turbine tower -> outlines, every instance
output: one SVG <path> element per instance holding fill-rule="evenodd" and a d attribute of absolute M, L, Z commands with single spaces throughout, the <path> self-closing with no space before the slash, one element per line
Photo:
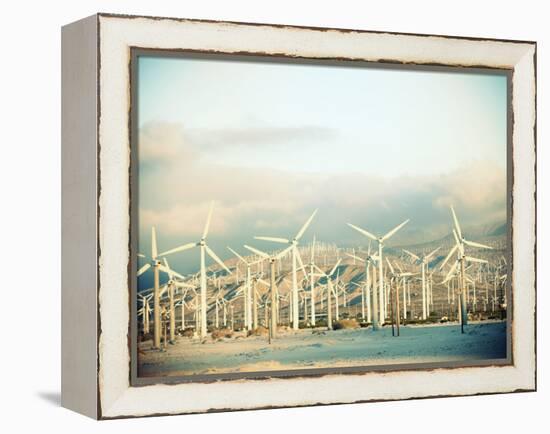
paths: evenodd
<path fill-rule="evenodd" d="M 316 240 L 314 235 L 311 246 L 310 259 L 310 264 L 309 262 L 310 270 L 310 302 L 311 306 L 310 310 L 311 320 L 311 326 L 315 328 L 316 318 L 316 313 L 315 306 L 316 300 L 315 295 L 315 281 L 314 277 L 315 273 L 314 274 L 315 264 L 314 260 L 315 254 L 315 248 Z"/>
<path fill-rule="evenodd" d="M 368 237 L 369 238 L 378 242 L 378 255 L 379 277 L 379 305 L 380 303 L 379 320 L 380 324 L 383 325 L 386 317 L 384 296 L 385 290 L 384 283 L 383 260 L 382 252 L 383 250 L 384 242 L 392 236 L 411 220 L 407 219 L 384 235 L 380 237 L 378 237 L 363 229 L 350 223 L 347 224 L 360 233 Z"/>
<path fill-rule="evenodd" d="M 341 261 L 340 258 L 329 273 L 327 273 L 322 270 L 316 265 L 315 266 L 316 270 L 319 272 L 318 277 L 325 277 L 327 281 L 327 326 L 328 330 L 332 330 L 333 326 L 332 325 L 332 315 L 331 296 L 336 295 L 332 282 L 332 277 L 336 271 Z"/>
<path fill-rule="evenodd" d="M 373 309 L 371 314 L 371 303 L 370 284 L 371 280 L 369 270 L 371 265 L 376 268 L 376 263 L 378 256 L 370 254 L 370 244 L 366 258 L 361 258 L 353 254 L 345 253 L 349 256 L 358 261 L 365 263 L 365 287 L 362 291 L 363 296 L 362 301 L 366 298 L 367 304 L 367 322 L 372 322 L 373 330 L 379 330 L 378 295 L 375 284 L 372 285 L 373 292 L 372 299 Z M 363 306 L 362 305 L 364 311 L 364 302 L 362 302 Z"/>
<path fill-rule="evenodd" d="M 251 331 L 253 323 L 252 318 L 252 308 L 253 304 L 251 299 L 253 295 L 252 284 L 251 269 L 252 265 L 256 265 L 264 259 L 262 259 L 250 262 L 243 257 L 230 247 L 227 247 L 238 259 L 246 265 L 246 271 L 245 290 L 244 294 L 245 304 L 244 314 L 245 318 L 245 327 Z"/>
<path fill-rule="evenodd" d="M 399 283 L 401 280 L 403 291 L 405 294 L 405 278 L 414 275 L 410 272 L 403 272 L 397 263 L 396 264 L 399 271 L 396 272 L 388 258 L 388 257 L 385 258 L 390 270 L 390 292 L 392 295 L 392 306 L 395 306 L 395 311 L 392 310 L 395 321 L 397 332 L 397 336 L 401 335 L 400 334 L 400 302 Z M 394 284 L 392 293 L 392 281 Z M 403 308 L 406 309 L 405 303 Z"/>
<path fill-rule="evenodd" d="M 440 248 L 440 246 L 426 255 L 420 257 L 413 253 L 405 249 L 402 250 L 412 258 L 420 263 L 421 267 L 422 291 L 422 319 L 425 320 L 427 319 L 428 311 L 428 302 L 426 282 L 426 268 L 428 264 L 430 259 Z"/>
<path fill-rule="evenodd" d="M 317 212 L 317 210 L 315 210 L 296 235 L 292 240 L 277 237 L 255 236 L 255 239 L 275 242 L 285 244 L 290 244 L 292 255 L 292 303 L 293 309 L 292 328 L 297 331 L 299 327 L 299 315 L 298 296 L 297 273 L 297 261 L 299 261 L 301 269 L 306 272 L 305 268 L 297 247 L 300 239 L 304 234 Z"/>

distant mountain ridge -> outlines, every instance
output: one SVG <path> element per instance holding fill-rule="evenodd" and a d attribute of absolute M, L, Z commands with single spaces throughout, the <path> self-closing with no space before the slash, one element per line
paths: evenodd
<path fill-rule="evenodd" d="M 462 227 L 463 235 L 466 239 L 491 244 L 497 241 L 505 242 L 507 234 L 507 222 L 499 222 L 497 223 L 485 224 Z M 390 247 L 387 249 L 392 249 L 399 250 L 403 248 L 419 250 L 434 248 L 438 246 L 451 246 L 454 242 L 454 238 L 451 231 L 447 235 L 440 238 L 425 242 L 417 243 L 409 243 Z"/>

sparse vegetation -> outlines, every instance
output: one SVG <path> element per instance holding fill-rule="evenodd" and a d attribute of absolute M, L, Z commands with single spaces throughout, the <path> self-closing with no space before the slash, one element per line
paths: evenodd
<path fill-rule="evenodd" d="M 333 324 L 333 328 L 334 330 L 347 329 L 355 329 L 360 327 L 358 323 L 355 319 L 340 319 L 342 320 L 335 321 Z"/>
<path fill-rule="evenodd" d="M 250 330 L 247 335 L 250 336 L 267 336 L 269 332 L 269 331 L 266 327 L 260 326 L 255 329 Z"/>
<path fill-rule="evenodd" d="M 212 338 L 212 339 L 217 340 L 223 338 L 230 338 L 233 336 L 233 332 L 231 329 L 227 328 L 224 328 L 220 329 L 214 329 L 211 334 Z"/>
<path fill-rule="evenodd" d="M 188 328 L 181 332 L 181 335 L 184 337 L 192 337 L 194 334 L 194 330 L 189 328 Z"/>

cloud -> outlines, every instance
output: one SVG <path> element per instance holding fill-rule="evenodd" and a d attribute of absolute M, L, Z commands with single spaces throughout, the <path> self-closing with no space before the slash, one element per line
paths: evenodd
<path fill-rule="evenodd" d="M 440 183 L 439 193 L 433 200 L 434 207 L 448 209 L 451 204 L 469 214 L 482 214 L 478 217 L 487 220 L 504 219 L 506 208 L 506 181 L 505 172 L 497 166 L 486 162 L 478 161 L 473 161 L 470 165 L 452 173 L 440 177 L 436 184 L 436 188 Z M 484 213 L 479 213 L 480 209 Z"/>
<path fill-rule="evenodd" d="M 205 150 L 209 150 L 236 146 L 243 147 L 254 147 L 260 145 L 291 146 L 298 142 L 307 142 L 312 143 L 331 140 L 338 136 L 337 131 L 330 128 L 315 126 L 296 126 L 294 127 L 265 127 L 243 128 L 207 129 L 191 129 L 187 131 L 187 136 L 198 149 Z"/>
<path fill-rule="evenodd" d="M 441 176 L 413 176 L 387 177 L 373 176 L 366 173 L 341 173 L 337 174 L 303 173 L 261 168 L 232 167 L 204 161 L 198 157 L 194 146 L 180 125 L 148 125 L 143 132 L 146 139 L 141 145 L 145 148 L 155 146 L 155 150 L 147 149 L 141 156 L 145 165 L 154 163 L 157 168 L 140 178 L 140 231 L 144 244 L 148 243 L 150 227 L 156 225 L 161 245 L 167 248 L 198 239 L 201 235 L 211 201 L 215 204 L 208 243 L 224 258 L 225 245 L 240 246 L 245 243 L 263 246 L 252 237 L 258 235 L 292 237 L 315 208 L 319 208 L 319 212 L 305 236 L 309 240 L 315 233 L 318 239 L 346 245 L 366 242 L 345 223 L 354 223 L 378 234 L 383 234 L 408 217 L 411 221 L 390 244 L 405 244 L 432 240 L 449 234 L 451 226 L 449 205 L 454 205 L 463 226 L 505 222 L 506 215 L 506 172 L 496 164 L 485 161 L 473 161 L 468 166 Z M 275 247 L 265 243 L 264 248 Z"/>
<path fill-rule="evenodd" d="M 193 147 L 189 144 L 184 132 L 183 126 L 177 123 L 159 122 L 145 124 L 139 131 L 139 156 L 141 165 L 152 167 L 163 164 L 167 164 L 173 160 L 177 160 L 178 164 L 188 164 L 197 158 L 197 154 Z"/>

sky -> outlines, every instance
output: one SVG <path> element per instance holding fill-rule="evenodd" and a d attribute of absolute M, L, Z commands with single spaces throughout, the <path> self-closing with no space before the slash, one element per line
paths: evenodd
<path fill-rule="evenodd" d="M 138 67 L 139 249 L 149 254 L 151 225 L 157 228 L 160 252 L 200 238 L 211 201 L 215 207 L 208 242 L 223 260 L 231 257 L 227 244 L 243 254 L 245 242 L 263 248 L 276 246 L 252 240 L 254 235 L 292 237 L 315 208 L 320 210 L 303 240 L 308 243 L 312 236 L 344 246 L 365 243 L 361 236 L 345 224 L 349 222 L 381 235 L 407 218 L 412 220 L 391 242 L 399 245 L 429 241 L 448 234 L 451 228 L 449 205 L 453 204 L 464 225 L 488 225 L 506 222 L 506 192 L 507 84 L 505 75 L 377 68 L 344 64 L 337 66 L 210 58 L 140 57 Z M 170 257 L 183 273 L 198 269 L 198 253 L 193 250 Z"/>

